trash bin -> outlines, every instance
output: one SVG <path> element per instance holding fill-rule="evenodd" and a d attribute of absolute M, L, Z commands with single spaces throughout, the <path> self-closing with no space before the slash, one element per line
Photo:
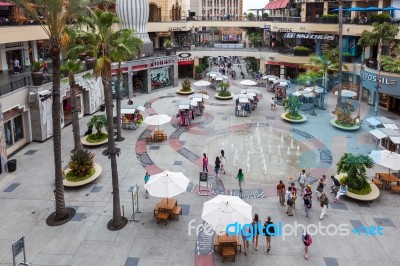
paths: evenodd
<path fill-rule="evenodd" d="M 16 171 L 17 161 L 16 159 L 12 159 L 8 161 L 7 162 L 7 166 L 8 172 L 12 172 Z"/>
<path fill-rule="evenodd" d="M 105 104 L 101 104 L 100 107 L 100 111 L 103 112 L 105 111 Z"/>

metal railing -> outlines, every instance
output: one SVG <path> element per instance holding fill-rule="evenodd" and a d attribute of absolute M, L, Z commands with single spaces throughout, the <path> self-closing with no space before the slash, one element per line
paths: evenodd
<path fill-rule="evenodd" d="M 30 75 L 23 75 L 25 76 L 16 77 L 11 80 L 6 82 L 0 83 L 0 96 L 7 94 L 26 86 L 30 86 L 32 83 Z"/>

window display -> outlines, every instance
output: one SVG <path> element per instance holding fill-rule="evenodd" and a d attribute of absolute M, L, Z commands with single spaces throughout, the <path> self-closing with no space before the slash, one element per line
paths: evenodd
<path fill-rule="evenodd" d="M 20 115 L 4 123 L 5 132 L 6 146 L 8 148 L 12 146 L 19 141 L 24 138 L 24 134 L 23 125 L 22 115 Z"/>
<path fill-rule="evenodd" d="M 171 86 L 171 83 L 169 73 L 169 67 L 165 67 L 161 68 L 156 68 L 151 70 L 151 85 L 153 90 L 166 87 Z"/>

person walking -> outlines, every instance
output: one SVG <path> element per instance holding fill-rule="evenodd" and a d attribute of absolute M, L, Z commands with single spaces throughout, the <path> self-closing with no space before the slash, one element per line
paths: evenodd
<path fill-rule="evenodd" d="M 242 188 L 242 184 L 244 180 L 244 175 L 242 171 L 242 169 L 239 169 L 236 179 L 238 179 L 239 187 L 239 191 L 241 199 L 243 195 L 242 196 L 243 191 Z"/>
<path fill-rule="evenodd" d="M 306 216 L 305 218 L 308 219 L 309 209 L 311 209 L 312 205 L 312 196 L 311 185 L 307 185 L 303 198 L 304 202 L 304 208 Z"/>
<path fill-rule="evenodd" d="M 331 188 L 331 191 L 330 192 L 336 195 L 336 194 L 339 190 L 340 188 L 340 184 L 339 180 L 332 175 L 331 176 L 332 184 L 330 188 Z"/>
<path fill-rule="evenodd" d="M 291 188 L 291 190 L 293 202 L 293 209 L 295 209 L 297 197 L 297 187 L 296 189 L 295 183 L 292 182 L 291 185 L 292 190 Z"/>
<path fill-rule="evenodd" d="M 150 174 L 147 172 L 146 171 L 144 178 L 145 185 L 149 180 L 150 178 Z M 149 194 L 147 190 L 146 188 L 146 197 L 148 200 Z"/>
<path fill-rule="evenodd" d="M 323 191 L 325 186 L 326 180 L 325 182 L 326 178 L 326 175 L 324 175 L 320 178 L 319 182 L 316 192 L 317 199 L 319 199 L 319 198 Z"/>
<path fill-rule="evenodd" d="M 302 241 L 304 245 L 304 258 L 307 259 L 308 259 L 308 248 L 312 243 L 312 239 L 311 235 L 308 234 L 306 230 L 305 232 L 302 236 Z"/>
<path fill-rule="evenodd" d="M 220 180 L 219 173 L 221 166 L 221 162 L 218 156 L 217 156 L 215 160 L 215 168 L 214 168 L 216 176 L 217 179 Z"/>
<path fill-rule="evenodd" d="M 260 232 L 259 233 L 259 228 L 258 228 L 260 223 L 258 214 L 256 212 L 254 215 L 253 221 L 252 225 L 253 223 L 253 244 L 255 241 L 256 246 L 255 249 L 257 252 L 258 248 L 258 240 Z"/>
<path fill-rule="evenodd" d="M 325 192 L 322 192 L 321 196 L 319 200 L 320 200 L 320 206 L 322 207 L 321 216 L 320 214 L 320 219 L 321 221 L 326 214 L 329 202 L 329 200 Z"/>
<path fill-rule="evenodd" d="M 307 180 L 307 176 L 304 169 L 303 169 L 301 174 L 299 175 L 298 182 L 300 186 L 301 190 L 301 196 L 303 196 L 305 187 Z"/>
<path fill-rule="evenodd" d="M 242 238 L 244 250 L 245 255 L 247 256 L 249 246 L 249 242 L 247 238 L 250 233 L 250 231 L 249 227 L 246 227 L 242 229 L 248 234 L 242 233 Z"/>
<path fill-rule="evenodd" d="M 20 63 L 18 59 L 16 57 L 13 62 L 14 72 L 14 74 L 19 74 L 20 68 Z"/>
<path fill-rule="evenodd" d="M 226 158 L 225 155 L 224 150 L 221 150 L 220 160 L 221 162 L 221 170 L 220 168 L 221 172 L 223 172 L 225 174 L 226 174 L 225 169 Z"/>
<path fill-rule="evenodd" d="M 275 228 L 272 221 L 270 215 L 269 217 L 268 215 L 267 220 L 264 224 L 264 228 L 263 231 L 266 236 L 267 250 L 267 252 L 268 254 L 271 248 L 271 236 L 275 234 Z"/>
<path fill-rule="evenodd" d="M 48 63 L 44 60 L 42 60 L 41 64 L 43 72 L 44 73 L 45 73 L 49 74 L 48 67 Z"/>
<path fill-rule="evenodd" d="M 279 201 L 281 206 L 285 206 L 285 186 L 282 180 L 280 180 L 279 184 L 277 186 L 277 194 L 279 197 Z"/>
<path fill-rule="evenodd" d="M 206 154 L 207 153 L 203 153 L 203 157 L 202 161 L 203 167 L 203 172 L 208 172 L 208 158 Z"/>
<path fill-rule="evenodd" d="M 288 187 L 288 189 L 286 193 L 287 195 L 287 212 L 288 216 L 293 216 L 292 212 L 293 202 L 292 187 L 290 187 L 292 186 Z"/>
<path fill-rule="evenodd" d="M 339 190 L 335 198 L 334 197 L 334 202 L 338 202 L 340 197 L 340 196 L 345 195 L 346 195 L 347 191 L 348 193 L 348 188 L 347 184 L 343 182 L 341 185 Z"/>

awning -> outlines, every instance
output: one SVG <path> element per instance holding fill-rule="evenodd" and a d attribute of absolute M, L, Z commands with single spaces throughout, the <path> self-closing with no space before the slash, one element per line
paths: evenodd
<path fill-rule="evenodd" d="M 395 124 L 386 124 L 386 123 L 382 125 L 386 128 L 395 129 L 393 130 L 397 130 L 400 128 Z"/>
<path fill-rule="evenodd" d="M 400 137 L 389 137 L 391 141 L 395 144 L 400 144 Z"/>
<path fill-rule="evenodd" d="M 14 6 L 14 4 L 5 2 L 0 2 L 0 7 L 5 6 Z"/>
<path fill-rule="evenodd" d="M 400 137 L 400 131 L 398 131 L 388 128 L 380 128 L 379 130 L 381 131 L 389 137 Z"/>
<path fill-rule="evenodd" d="M 269 3 L 265 6 L 265 9 L 271 10 L 274 9 L 279 9 L 286 8 L 287 5 L 289 0 L 276 0 L 278 1 L 274 1 Z"/>
<path fill-rule="evenodd" d="M 182 61 L 178 61 L 178 66 L 185 65 L 193 65 L 194 64 L 194 60 L 180 60 Z"/>
<path fill-rule="evenodd" d="M 387 135 L 378 129 L 375 129 L 368 132 L 370 133 L 374 136 L 379 139 L 382 139 L 387 137 Z"/>

